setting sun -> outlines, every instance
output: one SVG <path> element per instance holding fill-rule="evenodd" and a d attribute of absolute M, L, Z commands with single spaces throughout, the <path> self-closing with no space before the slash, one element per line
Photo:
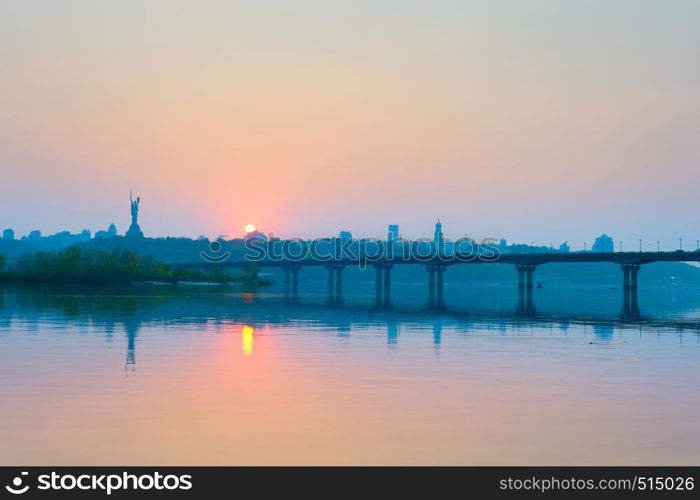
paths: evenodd
<path fill-rule="evenodd" d="M 254 232 L 256 229 L 255 225 L 251 224 L 247 224 L 245 227 L 245 232 L 248 233 Z"/>

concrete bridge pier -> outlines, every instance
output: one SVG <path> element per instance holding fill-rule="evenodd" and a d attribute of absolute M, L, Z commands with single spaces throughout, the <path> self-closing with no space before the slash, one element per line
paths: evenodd
<path fill-rule="evenodd" d="M 294 296 L 298 295 L 299 281 L 299 273 L 300 267 L 291 267 L 291 292 L 293 296 Z"/>
<path fill-rule="evenodd" d="M 389 307 L 391 301 L 390 296 L 391 298 L 391 270 L 394 266 L 392 264 L 388 264 L 384 266 L 384 306 Z"/>
<path fill-rule="evenodd" d="M 533 264 L 517 264 L 515 268 L 518 274 L 518 288 L 532 290 L 533 286 L 533 278 L 534 272 L 537 266 Z"/>
<path fill-rule="evenodd" d="M 327 289 L 328 298 L 330 303 L 342 303 L 342 273 L 345 266 L 339 265 L 328 265 L 327 270 L 328 274 Z"/>
<path fill-rule="evenodd" d="M 335 293 L 338 298 L 342 297 L 343 275 L 344 266 L 337 266 L 336 269 L 336 278 L 335 282 L 336 288 Z"/>
<path fill-rule="evenodd" d="M 428 308 L 442 308 L 444 305 L 444 273 L 446 268 L 444 265 L 434 264 L 428 264 L 426 267 L 428 274 Z"/>
<path fill-rule="evenodd" d="M 639 264 L 621 264 L 621 268 L 623 272 L 623 314 L 628 316 L 630 315 L 634 315 L 634 311 L 638 311 L 638 273 L 641 267 Z"/>
<path fill-rule="evenodd" d="M 621 268 L 623 272 L 623 290 L 626 292 L 630 287 L 630 272 L 629 268 L 627 264 L 623 264 L 622 263 Z"/>
<path fill-rule="evenodd" d="M 435 266 L 431 265 L 427 265 L 426 269 L 428 273 L 428 290 L 427 307 L 432 310 L 435 306 L 435 285 L 436 271 Z"/>
<path fill-rule="evenodd" d="M 380 304 L 383 291 L 383 270 L 380 265 L 375 265 L 375 295 L 378 306 Z"/>
<path fill-rule="evenodd" d="M 325 267 L 328 272 L 328 303 L 333 304 L 339 304 L 342 302 L 343 290 L 343 270 L 345 266 L 335 264 L 331 264 Z"/>
<path fill-rule="evenodd" d="M 516 266 L 515 264 L 515 269 L 518 274 L 518 289 L 520 290 L 524 290 L 525 288 L 525 270 L 526 266 L 521 264 L 517 264 Z"/>
<path fill-rule="evenodd" d="M 334 283 L 335 271 L 335 266 L 330 265 L 326 267 L 328 275 L 327 282 L 327 296 L 332 297 L 335 291 Z"/>
<path fill-rule="evenodd" d="M 389 307 L 391 303 L 391 269 L 393 268 L 393 264 L 383 263 L 385 264 L 375 264 L 375 299 L 377 307 Z"/>
<path fill-rule="evenodd" d="M 527 290 L 531 292 L 533 288 L 533 277 L 536 266 L 534 265 L 526 265 L 525 274 L 526 280 L 525 286 Z"/>
<path fill-rule="evenodd" d="M 636 299 L 636 292 L 638 288 L 638 273 L 641 267 L 640 265 L 630 265 L 630 289 L 634 291 L 634 296 Z"/>
<path fill-rule="evenodd" d="M 427 265 L 428 279 L 428 293 L 429 301 L 434 301 L 435 291 L 435 275 L 436 273 L 435 266 Z"/>
<path fill-rule="evenodd" d="M 533 292 L 533 278 L 534 272 L 537 266 L 533 264 L 519 264 L 515 266 L 515 268 L 518 274 L 518 304 L 516 308 L 516 313 L 525 316 L 530 316 L 535 314 L 535 310 L 532 296 Z"/>
<path fill-rule="evenodd" d="M 283 283 L 284 291 L 284 295 L 289 295 L 291 286 L 291 269 L 287 267 L 283 267 L 284 279 Z"/>
<path fill-rule="evenodd" d="M 626 290 L 632 289 L 636 290 L 638 287 L 638 273 L 641 267 L 639 264 L 621 264 L 621 268 L 623 272 L 623 289 Z"/>
<path fill-rule="evenodd" d="M 436 283 L 436 302 L 438 307 L 442 307 L 443 303 L 444 293 L 444 278 L 445 266 L 438 266 L 436 273 L 437 273 L 436 278 L 437 278 Z"/>
<path fill-rule="evenodd" d="M 282 270 L 284 274 L 284 295 L 287 296 L 294 295 L 294 296 L 298 294 L 298 284 L 299 280 L 298 275 L 300 266 L 293 266 L 289 265 L 287 266 L 283 266 Z"/>
<path fill-rule="evenodd" d="M 518 288 L 521 290 L 533 290 L 533 278 L 534 272 L 537 266 L 533 264 L 517 264 L 515 268 L 518 274 Z"/>

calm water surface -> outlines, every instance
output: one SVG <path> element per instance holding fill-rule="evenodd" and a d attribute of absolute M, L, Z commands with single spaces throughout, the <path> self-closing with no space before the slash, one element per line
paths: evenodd
<path fill-rule="evenodd" d="M 700 464 L 700 433 L 696 430 L 700 408 L 700 290 L 666 288 L 640 290 L 639 314 L 624 314 L 619 289 L 566 287 L 536 290 L 532 306 L 523 308 L 511 286 L 447 286 L 445 309 L 428 311 L 422 298 L 425 286 L 397 285 L 389 308 L 374 305 L 371 284 L 348 285 L 342 304 L 328 304 L 322 282 L 291 299 L 273 289 L 257 294 L 222 286 L 46 287 L 0 288 L 0 463 L 5 464 L 677 464 Z"/>

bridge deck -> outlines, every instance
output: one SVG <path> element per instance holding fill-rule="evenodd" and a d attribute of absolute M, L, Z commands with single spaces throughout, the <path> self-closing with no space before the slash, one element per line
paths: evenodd
<path fill-rule="evenodd" d="M 586 252 L 564 253 L 555 252 L 547 253 L 526 253 L 491 255 L 478 255 L 468 254 L 415 256 L 395 255 L 391 258 L 386 257 L 375 259 L 369 257 L 359 258 L 302 259 L 298 260 L 286 259 L 275 260 L 267 259 L 260 260 L 230 259 L 218 263 L 210 262 L 205 260 L 170 264 L 180 268 L 245 268 L 254 265 L 260 268 L 268 267 L 345 266 L 351 265 L 384 266 L 406 264 L 439 265 L 448 266 L 460 264 L 492 264 L 497 263 L 519 265 L 540 265 L 550 263 L 579 263 L 606 262 L 622 264 L 645 264 L 655 262 L 700 262 L 700 251 L 676 251 L 674 252 L 616 252 L 606 253 Z"/>

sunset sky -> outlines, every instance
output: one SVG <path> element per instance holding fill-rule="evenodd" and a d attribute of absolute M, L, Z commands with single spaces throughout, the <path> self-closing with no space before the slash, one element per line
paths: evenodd
<path fill-rule="evenodd" d="M 503 237 L 516 241 L 550 244 L 568 240 L 575 249 L 604 231 L 637 249 L 639 238 L 673 248 L 682 236 L 692 249 L 700 235 L 700 1 L 680 0 L 362 1 L 64 1 L 0 0 L 0 158 L 3 192 L 0 202 L 0 225 L 18 232 L 103 229 L 113 221 L 123 234 L 129 224 L 129 188 L 142 197 L 140 222 L 145 235 L 240 236 L 246 223 L 280 236 L 317 237 L 348 230 L 357 236 L 384 235 L 388 223 L 398 223 L 404 237 L 430 236 L 435 219 L 440 216 L 447 236 Z"/>

